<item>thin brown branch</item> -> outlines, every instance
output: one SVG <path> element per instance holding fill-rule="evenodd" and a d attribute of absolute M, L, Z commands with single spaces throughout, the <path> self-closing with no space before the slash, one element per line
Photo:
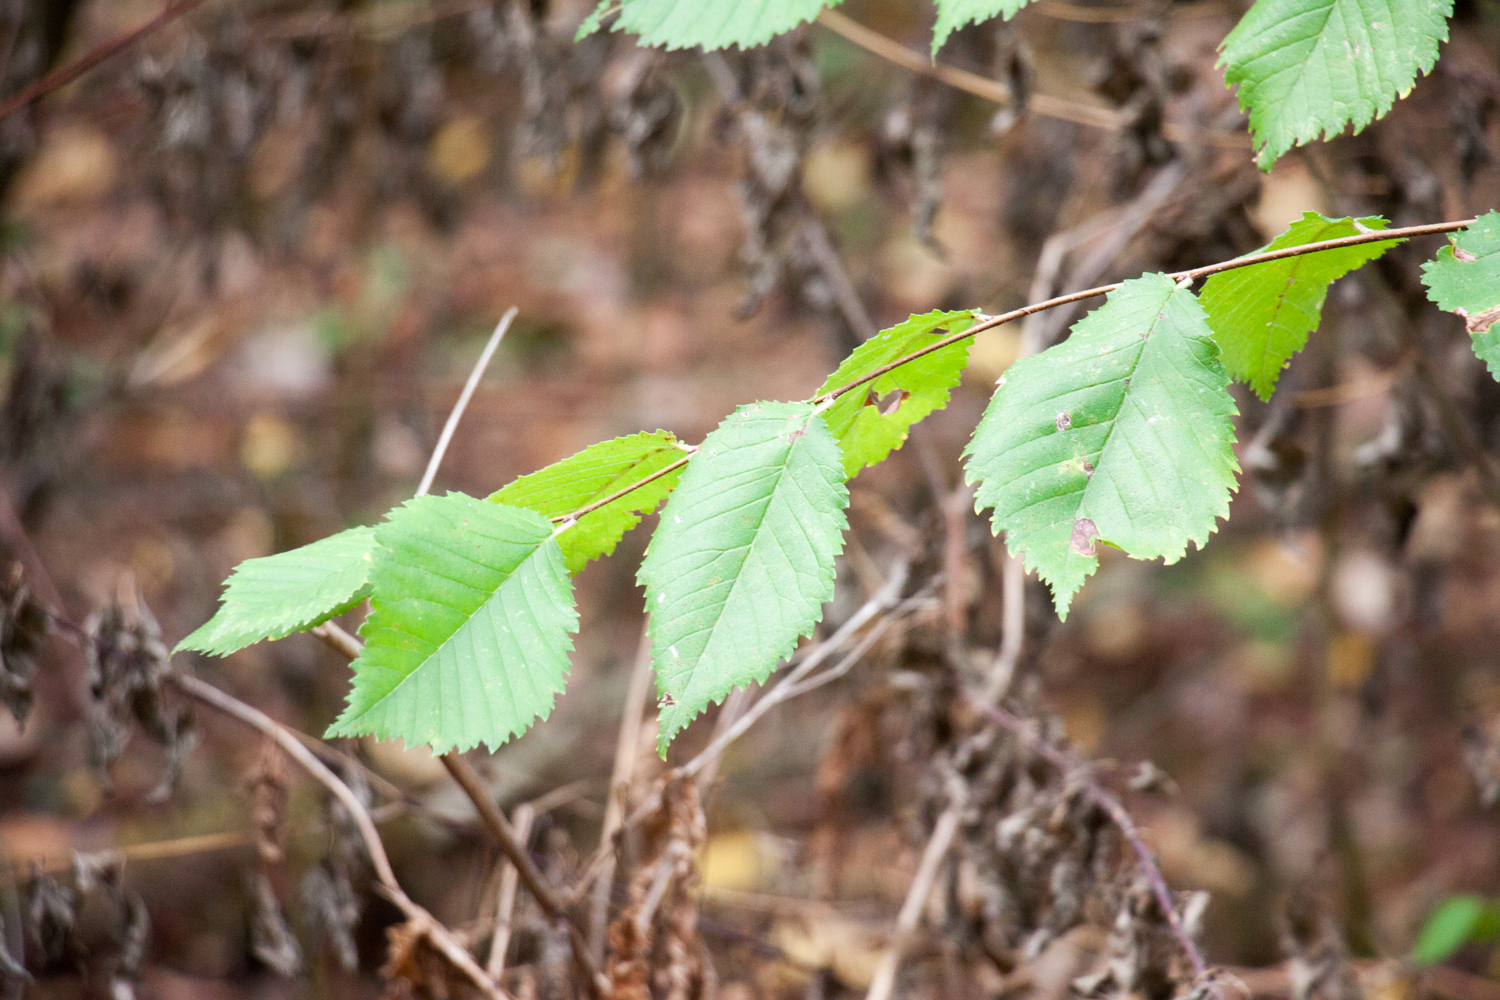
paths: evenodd
<path fill-rule="evenodd" d="M 495 839 L 504 854 L 514 867 L 520 879 L 548 918 L 564 922 L 567 926 L 575 960 L 591 991 L 600 995 L 607 990 L 607 981 L 598 971 L 589 954 L 587 943 L 562 900 L 551 888 L 525 848 L 523 840 L 507 821 L 477 772 L 457 753 L 448 753 L 439 758 L 474 806 L 482 823 Z M 312 631 L 320 639 L 352 660 L 359 656 L 363 648 L 361 642 L 330 621 Z"/>
<path fill-rule="evenodd" d="M 1129 843 L 1176 940 L 1192 967 L 1195 979 L 1201 979 L 1207 971 L 1206 963 L 1183 923 L 1172 898 L 1172 893 L 1160 871 L 1150 847 L 1145 842 L 1129 813 L 1120 801 L 1101 786 L 1085 767 L 1060 748 L 1040 737 L 1026 721 L 999 707 L 976 702 L 975 706 L 987 719 L 1010 733 L 1072 781 L 1076 782 L 1093 802 L 1107 813 L 1124 838 Z"/>
<path fill-rule="evenodd" d="M 31 84 L 0 104 L 0 121 L 28 106 L 47 94 L 70 83 L 98 65 L 131 46 L 141 39 L 202 4 L 206 0 L 178 0 L 167 5 L 154 17 L 137 27 L 103 42 L 72 63 L 57 69 Z"/>
<path fill-rule="evenodd" d="M 869 52 L 905 69 L 1005 107 L 1014 107 L 1014 95 L 1006 84 L 969 71 L 937 62 L 871 29 L 836 11 L 830 9 L 822 11 L 817 20 L 819 24 Z M 1116 111 L 1044 94 L 1032 94 L 1026 102 L 1026 110 L 1045 116 L 1111 131 L 1122 129 L 1122 118 Z M 1242 133 L 1206 132 L 1169 122 L 1163 126 L 1163 133 L 1174 142 L 1190 141 L 1201 133 L 1213 145 L 1249 149 L 1252 144 L 1249 136 Z"/>
<path fill-rule="evenodd" d="M 1253 254 L 1206 266 L 1167 274 L 1173 281 L 1193 283 L 1208 276 L 1230 270 L 1327 250 L 1390 240 L 1401 240 L 1427 235 L 1457 231 L 1473 224 L 1476 220 L 1472 219 L 1387 230 L 1374 230 L 1352 236 Z M 1122 283 L 1113 283 L 1063 295 L 987 318 L 963 331 L 935 341 L 850 382 L 814 398 L 814 402 L 825 404 L 907 363 L 978 334 L 1032 314 L 1112 292 L 1122 287 Z"/>
<path fill-rule="evenodd" d="M 486 973 L 443 925 L 407 896 L 397 881 L 372 817 L 350 788 L 289 731 L 264 713 L 205 682 L 187 675 L 174 675 L 173 679 L 184 693 L 256 729 L 275 741 L 282 750 L 337 798 L 352 818 L 369 854 L 382 893 L 401 910 L 413 928 L 426 937 L 445 958 L 465 975 L 491 1000 L 511 1000 L 508 996 Z"/>
<path fill-rule="evenodd" d="M 560 898 L 547 882 L 514 830 L 506 819 L 476 771 L 457 753 L 441 755 L 440 760 L 474 805 L 483 824 L 495 839 L 503 852 L 514 866 L 522 883 L 549 919 L 564 923 L 567 929 L 575 962 L 591 993 L 600 996 L 608 995 L 608 982 L 593 963 L 587 941 Z"/>
<path fill-rule="evenodd" d="M 606 505 L 686 465 L 691 457 L 691 453 L 646 477 L 603 498 L 567 514 L 550 518 L 554 523 L 580 519 L 585 515 Z M 696 452 L 696 447 L 692 447 L 692 452 Z"/>
<path fill-rule="evenodd" d="M 810 401 L 825 407 L 844 395 L 914 360 L 989 330 L 1037 313 L 1109 293 L 1120 288 L 1123 283 L 1113 283 L 1066 294 L 983 319 L 963 331 L 941 338 L 841 386 L 815 397 Z M 1174 281 L 1191 283 L 1220 272 L 1322 251 L 1389 240 L 1403 240 L 1416 237 L 1458 231 L 1477 221 L 1472 219 L 1363 233 L 1353 236 L 1253 254 L 1198 268 L 1166 274 Z M 567 514 L 551 517 L 552 522 L 574 521 L 685 465 L 697 446 L 683 446 L 689 454 L 666 467 L 601 499 Z"/>

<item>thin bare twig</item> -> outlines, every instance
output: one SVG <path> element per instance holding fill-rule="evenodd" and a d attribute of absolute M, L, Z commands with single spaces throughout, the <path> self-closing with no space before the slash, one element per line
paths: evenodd
<path fill-rule="evenodd" d="M 673 778 L 691 777 L 723 753 L 730 743 L 737 739 L 771 708 L 790 697 L 790 692 L 815 668 L 840 648 L 856 632 L 878 614 L 896 605 L 908 574 L 908 562 L 900 557 L 893 567 L 886 584 L 827 640 L 817 646 L 770 691 L 690 761 L 674 770 Z"/>
<path fill-rule="evenodd" d="M 284 727 L 257 709 L 205 682 L 187 675 L 174 675 L 173 679 L 184 693 L 239 720 L 268 736 L 289 756 L 337 798 L 352 818 L 369 854 L 382 893 L 403 912 L 412 927 L 427 938 L 446 959 L 462 972 L 491 1000 L 511 1000 L 508 996 L 485 972 L 444 926 L 423 908 L 408 897 L 397 881 L 372 817 L 347 784 L 343 781 Z"/>
<path fill-rule="evenodd" d="M 572 948 L 574 960 L 590 991 L 600 996 L 608 994 L 608 982 L 597 969 L 589 954 L 588 943 L 561 899 L 547 882 L 514 830 L 501 812 L 479 775 L 463 757 L 455 753 L 448 753 L 439 758 L 475 806 L 482 822 L 515 867 L 522 883 L 549 919 L 563 923 L 566 927 Z"/>
<path fill-rule="evenodd" d="M 811 648 L 788 675 L 728 727 L 717 733 L 708 746 L 690 761 L 670 772 L 667 781 L 696 776 L 720 756 L 731 743 L 738 738 L 775 705 L 822 683 L 799 686 L 811 671 L 841 648 L 857 630 L 888 608 L 895 612 L 926 597 L 926 591 L 896 605 L 896 600 L 906 579 L 908 561 L 903 557 L 895 566 L 886 584 L 831 636 Z M 576 898 L 595 884 L 613 862 L 618 831 L 615 836 L 603 841 L 569 894 L 569 899 Z M 642 821 L 661 805 L 660 791 L 643 802 L 622 821 L 621 828 L 629 828 Z M 857 657 L 853 654 L 830 671 L 847 671 Z M 863 643 L 857 651 L 861 656 L 868 643 Z"/>
<path fill-rule="evenodd" d="M 817 19 L 819 24 L 869 52 L 898 66 L 1005 107 L 1015 107 L 1014 94 L 1006 84 L 969 71 L 937 62 L 871 29 L 832 9 L 821 12 Z M 1124 126 L 1120 114 L 1107 108 L 1082 103 L 1046 94 L 1032 94 L 1026 101 L 1025 110 L 1049 117 L 1116 132 Z M 1209 132 L 1204 136 L 1211 144 L 1223 147 L 1249 149 L 1252 145 L 1250 137 L 1242 133 Z M 1191 141 L 1200 131 L 1169 121 L 1163 125 L 1163 133 L 1175 142 Z"/>
<path fill-rule="evenodd" d="M 916 350 L 830 391 L 814 397 L 811 401 L 825 408 L 842 396 L 914 360 L 989 330 L 1040 312 L 1113 292 L 1124 283 L 1112 283 L 1059 296 L 983 319 L 963 331 L 933 341 Z M 1170 273 L 1164 276 L 1178 282 L 1193 282 L 1224 271 L 1327 250 L 1389 240 L 1402 240 L 1416 237 L 1457 231 L 1473 224 L 1474 218 L 1457 221 L 1369 232 L 1341 238 L 1254 254 L 1198 268 Z M 551 517 L 552 522 L 564 522 L 577 519 L 628 494 L 685 465 L 698 447 L 689 445 L 683 447 L 689 454 L 668 466 L 603 498 L 567 514 Z"/>
<path fill-rule="evenodd" d="M 449 416 L 427 466 L 416 494 L 419 497 L 426 495 L 429 490 L 459 422 L 495 352 L 519 310 L 513 305 L 500 320 L 482 352 Z"/>
<path fill-rule="evenodd" d="M 917 926 L 942 864 L 955 838 L 966 798 L 962 785 L 954 781 L 950 796 L 950 802 L 938 819 L 898 915 L 894 936 L 882 954 L 871 981 L 865 1000 L 890 1000 L 901 960 L 909 938 Z"/>
<path fill-rule="evenodd" d="M 1208 276 L 1230 270 L 1321 251 L 1390 240 L 1399 240 L 1460 230 L 1474 223 L 1474 218 L 1391 230 L 1375 230 L 1346 237 L 1247 255 L 1239 258 L 1193 269 L 1169 273 L 1164 276 L 1180 283 L 1193 283 Z M 984 319 L 960 333 L 951 334 L 814 398 L 815 403 L 827 404 L 907 363 L 988 330 L 1039 312 L 1113 292 L 1123 286 L 1119 282 L 1070 293 Z"/>
<path fill-rule="evenodd" d="M 1201 979 L 1207 971 L 1206 963 L 1183 923 L 1172 898 L 1172 894 L 1157 864 L 1153 853 L 1142 837 L 1132 818 L 1121 802 L 1098 783 L 1085 767 L 1063 750 L 1040 737 L 1028 722 L 997 706 L 979 703 L 976 698 L 975 707 L 989 720 L 1012 734 L 1032 751 L 1049 762 L 1071 781 L 1075 781 L 1092 801 L 1107 813 L 1131 847 L 1176 940 L 1191 965 L 1196 979 Z"/>
<path fill-rule="evenodd" d="M 651 686 L 651 643 L 648 632 L 643 628 L 642 634 L 625 699 L 600 839 L 601 849 L 610 844 L 624 817 L 626 798 L 638 758 L 643 715 Z M 614 853 L 610 851 L 603 869 L 594 885 L 590 924 L 590 950 L 596 964 L 603 964 L 608 920 L 608 908 L 616 866 Z"/>
<path fill-rule="evenodd" d="M 515 865 L 507 858 L 502 862 L 501 881 L 499 889 L 495 924 L 486 971 L 498 983 L 504 970 L 504 961 L 513 928 L 513 913 L 519 879 Z M 529 838 L 535 811 L 531 805 L 523 803 L 515 808 L 512 815 L 516 835 L 523 847 Z"/>
<path fill-rule="evenodd" d="M 495 839 L 521 880 L 548 918 L 566 923 L 575 959 L 592 991 L 607 990 L 607 982 L 598 972 L 588 953 L 587 943 L 563 902 L 548 884 L 525 848 L 523 840 L 507 821 L 477 772 L 458 753 L 442 754 L 439 759 L 473 804 L 482 823 Z M 330 621 L 312 631 L 315 635 L 352 660 L 359 656 L 363 648 L 360 641 Z"/>
<path fill-rule="evenodd" d="M 202 4 L 206 0 L 178 0 L 167 5 L 154 17 L 137 27 L 105 41 L 72 63 L 57 69 L 28 86 L 0 104 L 0 121 L 28 106 L 47 94 L 61 88 L 148 35 Z"/>

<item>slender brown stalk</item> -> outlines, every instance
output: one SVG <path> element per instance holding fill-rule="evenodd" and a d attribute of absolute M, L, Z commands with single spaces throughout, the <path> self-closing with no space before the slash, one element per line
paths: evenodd
<path fill-rule="evenodd" d="M 548 883 L 525 848 L 524 843 L 506 819 L 478 773 L 458 753 L 448 753 L 439 758 L 474 806 L 483 824 L 492 835 L 526 887 L 548 918 L 564 922 L 567 926 L 575 960 L 591 991 L 600 995 L 608 991 L 607 983 L 590 957 L 587 941 L 571 917 L 565 904 Z M 359 656 L 363 648 L 360 641 L 330 621 L 312 630 L 315 635 L 336 650 L 352 660 Z"/>
<path fill-rule="evenodd" d="M 1005 107 L 1013 107 L 1016 102 L 1010 87 L 1002 82 L 965 70 L 937 62 L 871 29 L 836 11 L 829 9 L 822 12 L 817 19 L 819 24 L 869 52 L 907 70 Z M 1048 117 L 1111 131 L 1120 130 L 1123 124 L 1120 114 L 1112 110 L 1045 94 L 1031 94 L 1026 101 L 1026 110 Z M 1163 125 L 1163 134 L 1175 142 L 1190 141 L 1200 135 L 1213 145 L 1234 148 L 1250 149 L 1252 145 L 1250 137 L 1242 133 L 1204 132 L 1169 121 Z"/>
<path fill-rule="evenodd" d="M 490 976 L 498 982 L 503 974 L 505 957 L 512 934 L 514 907 L 518 885 L 518 870 L 508 859 L 503 863 L 494 930 L 486 969 Z M 523 803 L 513 811 L 513 822 L 518 840 L 524 845 L 529 838 L 534 812 L 532 805 Z"/>
<path fill-rule="evenodd" d="M 1197 268 L 1167 274 L 1173 281 L 1191 283 L 1221 272 L 1322 251 L 1377 242 L 1406 240 L 1415 237 L 1458 231 L 1471 225 L 1477 220 L 1470 219 L 1385 230 L 1374 230 L 1347 237 L 1257 253 Z M 815 397 L 810 401 L 826 408 L 842 396 L 914 360 L 989 330 L 1037 313 L 1113 292 L 1124 283 L 1112 283 L 1059 296 L 981 320 L 965 330 L 939 339 L 847 383 Z M 666 467 L 601 499 L 567 514 L 550 518 L 555 522 L 573 521 L 685 465 L 690 454 Z"/>
<path fill-rule="evenodd" d="M 591 994 L 601 997 L 609 993 L 609 981 L 598 971 L 589 953 L 588 942 L 557 894 L 553 891 L 474 769 L 457 753 L 441 755 L 441 761 L 475 806 L 483 824 L 496 840 L 503 852 L 513 865 L 520 879 L 548 918 L 566 925 L 574 960 Z"/>
<path fill-rule="evenodd" d="M 61 88 L 148 35 L 202 4 L 206 0 L 178 0 L 167 5 L 154 17 L 139 26 L 102 43 L 72 63 L 57 69 L 31 84 L 0 104 L 0 120 L 28 106 L 47 94 Z"/>
<path fill-rule="evenodd" d="M 208 683 L 188 675 L 174 675 L 173 679 L 183 692 L 196 700 L 219 710 L 258 730 L 275 741 L 282 750 L 337 798 L 352 818 L 369 854 L 381 892 L 403 912 L 411 926 L 426 937 L 445 958 L 468 977 L 490 1000 L 511 1000 L 508 996 L 484 971 L 466 949 L 457 942 L 445 926 L 407 896 L 397 880 L 371 815 L 351 789 L 288 730 L 260 711 Z"/>
<path fill-rule="evenodd" d="M 1253 254 L 1198 268 L 1166 274 L 1174 281 L 1191 283 L 1217 273 L 1321 251 L 1390 240 L 1401 240 L 1426 235 L 1458 231 L 1477 221 L 1472 219 L 1387 230 L 1374 230 L 1352 236 Z M 982 332 L 1033 314 L 1115 291 L 1124 283 L 1113 283 L 1063 295 L 985 319 L 963 331 L 940 339 L 852 381 L 814 398 L 816 403 L 830 403 L 845 394 L 905 364 Z"/>
<path fill-rule="evenodd" d="M 554 522 L 561 522 L 575 520 L 616 500 L 686 465 L 692 454 L 688 454 L 665 467 L 640 480 L 609 495 L 567 514 L 549 518 Z M 696 452 L 696 446 L 691 451 Z"/>

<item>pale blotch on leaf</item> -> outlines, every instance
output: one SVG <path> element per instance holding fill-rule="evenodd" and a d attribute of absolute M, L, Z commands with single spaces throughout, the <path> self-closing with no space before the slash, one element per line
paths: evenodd
<path fill-rule="evenodd" d="M 1093 519 L 1084 518 L 1075 520 L 1070 540 L 1070 549 L 1086 557 L 1096 557 L 1096 540 L 1099 535 L 1099 531 Z"/>

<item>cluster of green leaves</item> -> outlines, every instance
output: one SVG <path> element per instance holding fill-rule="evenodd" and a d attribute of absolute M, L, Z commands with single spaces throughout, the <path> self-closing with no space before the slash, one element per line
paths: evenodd
<path fill-rule="evenodd" d="M 964 370 L 975 312 L 916 315 L 858 347 L 808 401 L 743 405 L 694 448 L 659 430 L 605 441 L 506 486 L 484 500 L 457 494 L 419 497 L 395 509 L 375 528 L 355 528 L 300 549 L 243 563 L 229 579 L 219 612 L 179 647 L 219 654 L 307 629 L 369 601 L 349 702 L 329 734 L 401 739 L 442 750 L 503 743 L 549 713 L 566 680 L 576 613 L 570 579 L 667 500 L 637 578 L 645 590 L 660 705 L 660 749 L 696 716 L 736 688 L 762 680 L 816 627 L 830 598 L 846 523 L 847 480 L 902 446 L 913 424 L 946 405 Z M 992 527 L 1051 587 L 1062 618 L 1107 545 L 1135 558 L 1172 562 L 1205 543 L 1228 512 L 1235 476 L 1233 379 L 1269 397 L 1283 368 L 1317 325 L 1329 284 L 1399 242 L 1373 240 L 1243 265 L 1211 275 L 1199 295 L 1167 274 L 1150 274 L 1123 283 L 1060 344 L 1012 365 L 1002 377 L 965 453 L 977 509 L 992 508 Z M 1500 313 L 1500 211 L 1456 236 L 1425 269 L 1434 302 L 1465 317 L 1481 355 L 1494 364 L 1490 331 Z M 1266 249 L 1281 250 L 1382 231 L 1382 219 L 1330 219 L 1308 213 Z"/>
<path fill-rule="evenodd" d="M 1267 171 L 1291 147 L 1340 132 L 1352 124 L 1356 132 L 1389 110 L 1435 62 L 1453 10 L 1453 0 L 1257 0 L 1221 45 L 1221 63 L 1228 85 L 1237 86 L 1241 108 L 1248 112 L 1259 164 Z M 825 6 L 836 6 L 839 0 L 603 0 L 578 30 L 580 37 L 598 30 L 612 18 L 612 28 L 638 35 L 642 44 L 672 49 L 698 47 L 714 49 L 758 46 L 817 17 Z M 934 58 L 953 31 L 972 23 L 1015 16 L 1030 0 L 936 0 L 937 15 L 931 44 Z"/>

